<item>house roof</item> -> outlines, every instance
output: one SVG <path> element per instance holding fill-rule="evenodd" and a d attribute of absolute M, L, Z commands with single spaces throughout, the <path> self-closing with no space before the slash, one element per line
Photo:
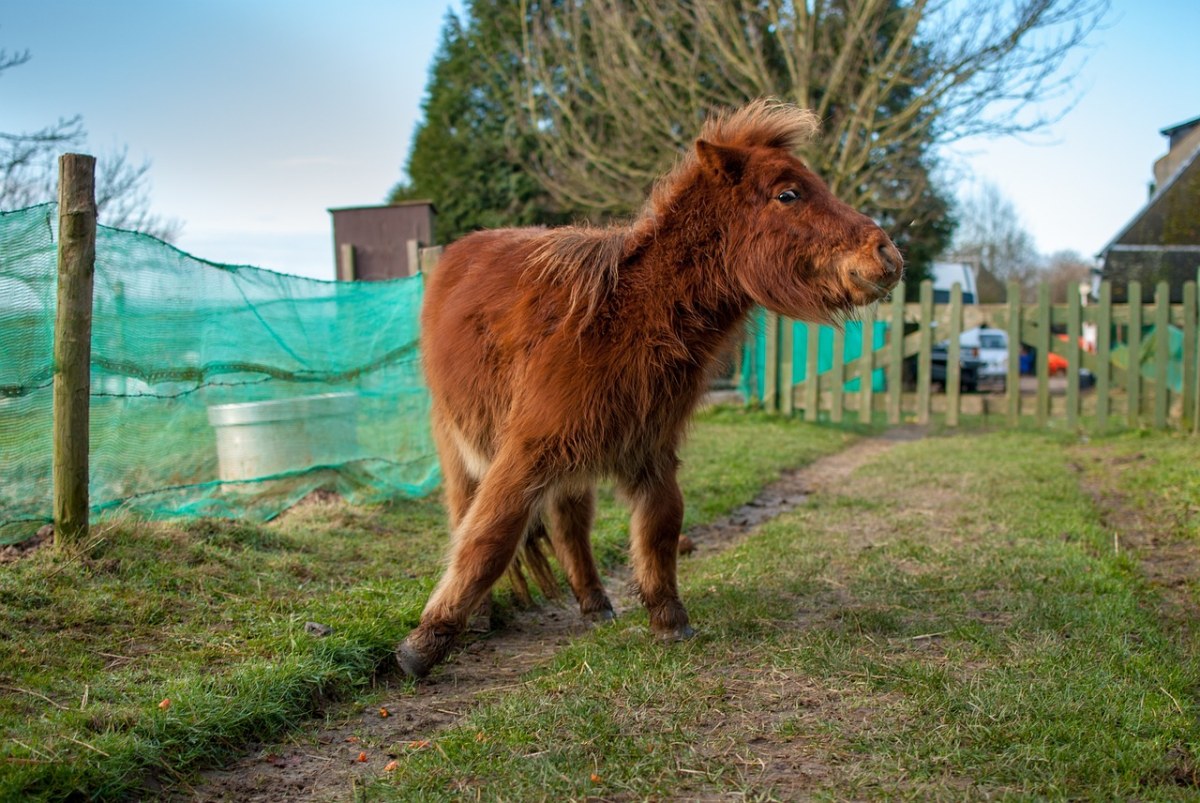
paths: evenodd
<path fill-rule="evenodd" d="M 1190 120 L 1170 126 L 1161 130 L 1160 133 L 1164 136 L 1170 137 L 1177 132 L 1183 129 L 1187 129 L 1200 123 L 1200 117 L 1197 117 Z"/>
<path fill-rule="evenodd" d="M 1200 163 L 1200 146 L 1193 151 L 1155 192 L 1146 203 L 1118 232 L 1099 252 L 1096 256 L 1102 256 L 1111 249 L 1158 203 L 1164 198 L 1171 188 L 1191 167 L 1195 163 Z M 1177 125 L 1170 129 L 1164 129 L 1163 134 L 1200 122 L 1200 117 L 1195 120 Z"/>

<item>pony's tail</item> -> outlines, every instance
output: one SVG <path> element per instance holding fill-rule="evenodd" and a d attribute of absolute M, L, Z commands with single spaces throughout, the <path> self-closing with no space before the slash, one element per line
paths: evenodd
<path fill-rule="evenodd" d="M 562 595 L 559 584 L 547 556 L 546 549 L 550 546 L 549 535 L 539 515 L 534 521 L 524 539 L 524 543 L 508 570 L 508 576 L 515 596 L 522 605 L 529 606 L 533 604 L 533 599 L 526 572 L 547 599 L 556 599 Z"/>

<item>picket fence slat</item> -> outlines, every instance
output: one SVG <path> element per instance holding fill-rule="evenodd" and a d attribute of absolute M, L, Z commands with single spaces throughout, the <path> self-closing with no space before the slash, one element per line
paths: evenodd
<path fill-rule="evenodd" d="M 1039 427 L 1043 427 L 1048 423 L 1050 402 L 1049 387 L 1049 356 L 1051 349 L 1051 329 L 1049 295 L 1049 286 L 1043 282 L 1038 289 L 1038 300 L 1036 324 L 1037 382 L 1036 419 Z"/>
<path fill-rule="evenodd" d="M 1080 338 L 1082 333 L 1081 328 L 1081 300 L 1078 292 L 1068 292 L 1067 325 L 1067 360 L 1068 364 L 1066 398 L 1066 416 L 1068 427 L 1074 429 L 1078 424 L 1080 405 L 1080 376 L 1078 368 L 1081 364 Z"/>
<path fill-rule="evenodd" d="M 806 356 L 805 411 L 805 420 L 815 422 L 819 420 L 820 386 L 820 381 L 818 369 L 819 343 L 819 332 L 820 328 L 817 324 L 807 323 Z"/>
<path fill-rule="evenodd" d="M 1200 390 L 1197 386 L 1197 380 L 1200 375 L 1197 362 L 1198 330 L 1197 309 L 1197 282 L 1187 282 L 1184 287 L 1182 317 L 1183 347 L 1182 354 L 1183 364 L 1182 427 L 1186 432 L 1194 429 L 1200 419 L 1200 413 L 1197 409 L 1197 402 L 1200 395 Z"/>
<path fill-rule="evenodd" d="M 765 342 L 765 364 L 763 368 L 764 381 L 763 386 L 763 404 L 766 409 L 774 411 L 779 409 L 777 392 L 778 384 L 778 369 L 779 365 L 778 340 L 779 316 L 767 311 L 765 318 L 764 332 Z"/>
<path fill-rule="evenodd" d="M 1014 281 L 1009 281 L 1007 288 L 1008 307 L 1007 312 L 1007 335 L 1008 339 L 1006 389 L 1007 424 L 1015 427 L 1019 422 L 1021 411 L 1020 373 L 1021 319 L 1022 314 L 1019 285 Z"/>
<path fill-rule="evenodd" d="M 1153 427 L 1160 429 L 1165 428 L 1170 398 L 1168 381 L 1170 308 L 1169 301 L 1169 284 L 1163 280 L 1156 286 L 1155 331 L 1154 396 Z"/>
<path fill-rule="evenodd" d="M 1106 280 L 1101 283 L 1099 297 L 1099 314 L 1097 320 L 1096 401 L 1096 426 L 1102 431 L 1107 428 L 1111 400 L 1110 396 L 1111 390 L 1110 383 L 1112 372 L 1111 337 L 1112 331 L 1112 290 L 1110 281 Z"/>
<path fill-rule="evenodd" d="M 845 338 L 844 327 L 835 327 L 834 332 L 832 363 L 830 373 L 831 407 L 830 412 L 830 421 L 834 423 L 841 423 L 843 419 L 844 400 L 845 368 L 844 364 L 845 354 Z"/>
<path fill-rule="evenodd" d="M 902 280 L 893 290 L 893 299 L 891 313 L 889 361 L 887 380 L 888 406 L 888 423 L 892 425 L 900 425 L 902 416 L 902 378 L 904 354 L 904 312 L 905 284 Z"/>
<path fill-rule="evenodd" d="M 919 288 L 920 309 L 919 328 L 920 333 L 917 372 L 917 420 L 920 425 L 928 424 L 930 417 L 930 409 L 932 376 L 931 372 L 933 328 L 929 325 L 933 319 L 933 295 L 932 282 L 924 279 Z"/>
<path fill-rule="evenodd" d="M 876 305 L 871 305 L 864 309 L 862 318 L 863 346 L 859 373 L 860 381 L 859 386 L 860 392 L 859 396 L 858 419 L 860 423 L 871 423 L 873 416 L 874 393 L 875 345 L 874 339 L 875 329 Z"/>
<path fill-rule="evenodd" d="M 780 324 L 779 350 L 780 356 L 779 374 L 780 390 L 779 395 L 781 412 L 790 416 L 794 410 L 794 368 L 795 362 L 794 335 L 796 324 L 792 319 L 782 318 Z"/>
<path fill-rule="evenodd" d="M 947 333 L 948 339 L 945 387 L 947 401 L 946 420 L 947 425 L 953 427 L 958 426 L 961 401 L 961 346 L 960 339 L 963 321 L 962 298 L 962 285 L 956 281 L 951 288 L 949 319 Z"/>
<path fill-rule="evenodd" d="M 1142 330 L 1142 301 L 1141 286 L 1138 281 L 1130 281 L 1127 289 L 1128 305 L 1128 323 L 1127 342 L 1128 346 L 1126 366 L 1127 412 L 1127 424 L 1131 427 L 1138 427 L 1141 416 L 1141 395 L 1142 387 L 1140 365 Z"/>

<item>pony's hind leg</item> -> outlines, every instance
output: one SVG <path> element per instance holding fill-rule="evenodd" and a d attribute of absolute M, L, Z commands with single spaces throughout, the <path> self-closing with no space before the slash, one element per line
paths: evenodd
<path fill-rule="evenodd" d="M 433 432 L 439 455 L 443 479 L 444 500 L 451 532 L 456 532 L 478 490 L 479 480 L 474 472 L 480 470 L 481 457 L 467 454 L 464 439 L 456 434 L 435 412 Z M 473 632 L 487 633 L 491 628 L 492 602 L 490 593 L 485 596 L 471 617 L 467 628 Z"/>
<path fill-rule="evenodd" d="M 480 467 L 472 464 L 480 460 L 467 453 L 463 439 L 435 412 L 433 418 L 433 433 L 442 471 L 444 496 L 451 530 L 455 531 L 467 512 L 477 490 L 480 476 L 476 473 Z"/>
<path fill-rule="evenodd" d="M 673 454 L 664 454 L 635 476 L 625 479 L 622 484 L 632 503 L 631 534 L 631 554 L 637 591 L 650 616 L 651 629 L 663 638 L 685 639 L 694 635 L 686 611 L 678 595 L 676 573 L 678 542 L 683 516 L 683 499 L 676 480 L 677 460 Z"/>
<path fill-rule="evenodd" d="M 511 563 L 539 500 L 535 489 L 541 487 L 526 457 L 510 453 L 507 457 L 500 456 L 483 479 L 453 538 L 449 565 L 423 611 L 419 624 L 397 648 L 396 657 L 403 671 L 414 677 L 424 676 L 434 664 L 443 659 L 467 624 L 470 616 Z"/>
<path fill-rule="evenodd" d="M 590 534 L 595 514 L 595 490 L 590 487 L 583 490 L 560 490 L 547 500 L 546 511 L 551 539 L 555 554 L 566 575 L 571 588 L 580 606 L 581 614 L 593 621 L 608 621 L 614 618 L 612 605 L 604 589 L 596 567 L 590 542 Z"/>

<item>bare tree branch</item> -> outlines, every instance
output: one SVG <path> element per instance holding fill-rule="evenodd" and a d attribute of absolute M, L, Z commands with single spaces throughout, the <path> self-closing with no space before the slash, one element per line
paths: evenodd
<path fill-rule="evenodd" d="M 1034 131 L 1054 120 L 1044 104 L 1070 93 L 1074 54 L 1107 12 L 1108 0 L 1010 0 L 985 4 L 940 0 L 693 0 L 685 4 L 653 0 L 524 0 L 522 40 L 509 48 L 521 54 L 518 72 L 508 80 L 519 132 L 536 140 L 534 173 L 558 203 L 599 216 L 630 213 L 641 200 L 648 185 L 690 141 L 704 115 L 716 106 L 736 106 L 755 96 L 773 95 L 816 110 L 824 122 L 824 135 L 806 156 L 842 198 L 858 206 L 903 217 L 927 185 L 925 162 L 932 146 L 982 134 L 995 136 Z"/>
<path fill-rule="evenodd" d="M 57 196 L 57 157 L 63 152 L 84 148 L 87 139 L 81 115 L 75 115 L 34 131 L 17 133 L 0 131 L 0 209 L 15 209 L 55 200 Z M 100 222 L 111 227 L 137 230 L 168 241 L 177 237 L 182 228 L 181 221 L 161 218 L 149 212 L 148 175 L 150 163 L 131 164 L 126 148 L 98 158 L 96 179 L 97 207 Z M 32 57 L 28 51 L 10 54 L 0 49 L 0 72 L 26 63 Z"/>

